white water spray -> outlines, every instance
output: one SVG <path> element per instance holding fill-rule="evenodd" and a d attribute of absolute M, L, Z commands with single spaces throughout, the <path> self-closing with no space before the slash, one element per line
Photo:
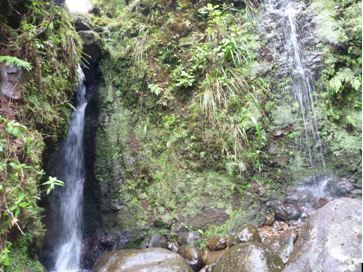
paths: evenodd
<path fill-rule="evenodd" d="M 300 139 L 301 149 L 306 155 L 306 161 L 312 173 L 312 177 L 306 177 L 301 186 L 297 190 L 301 192 L 305 192 L 315 198 L 324 197 L 324 191 L 331 179 L 326 176 L 325 165 L 325 161 L 323 153 L 323 145 L 319 133 L 316 115 L 313 80 L 320 60 L 320 53 L 313 51 L 316 40 L 310 15 L 305 12 L 307 7 L 305 1 L 293 0 L 266 0 L 262 15 L 260 27 L 268 42 L 267 49 L 268 55 L 272 59 L 274 64 L 279 68 L 276 77 L 278 80 L 282 78 L 291 78 L 291 84 L 286 87 L 294 98 L 298 105 L 298 114 L 295 118 L 294 126 L 301 129 Z M 281 98 L 291 103 L 289 93 L 285 93 Z"/>
<path fill-rule="evenodd" d="M 72 115 L 68 130 L 68 134 L 62 149 L 59 163 L 61 163 L 61 172 L 58 177 L 65 182 L 64 189 L 60 195 L 60 230 L 58 244 L 56 248 L 56 253 L 54 269 L 57 272 L 64 272 L 79 271 L 80 266 L 82 239 L 82 213 L 83 189 L 85 177 L 84 164 L 84 150 L 83 146 L 84 130 L 85 109 L 87 105 L 86 94 L 86 88 L 84 82 L 84 74 L 79 66 L 78 72 L 80 82 L 77 91 L 77 106 Z"/>
<path fill-rule="evenodd" d="M 293 89 L 294 95 L 299 104 L 304 130 L 305 147 L 307 149 L 310 167 L 316 167 L 320 162 L 325 169 L 325 162 L 322 150 L 322 144 L 317 126 L 315 114 L 315 109 L 314 105 L 312 81 L 307 70 L 304 66 L 301 59 L 301 50 L 298 41 L 298 37 L 296 29 L 296 21 L 295 19 L 299 12 L 299 7 L 294 6 L 293 2 L 289 2 L 285 10 L 285 16 L 287 16 L 290 28 L 290 33 L 289 40 L 293 50 L 292 66 L 293 70 L 292 75 L 294 80 Z"/>

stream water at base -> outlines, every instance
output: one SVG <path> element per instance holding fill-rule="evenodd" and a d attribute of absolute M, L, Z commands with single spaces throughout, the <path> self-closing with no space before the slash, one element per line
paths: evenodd
<path fill-rule="evenodd" d="M 53 270 L 56 272 L 80 271 L 80 265 L 82 242 L 82 213 L 83 191 L 85 177 L 84 156 L 84 138 L 85 110 L 87 105 L 86 94 L 85 78 L 81 68 L 78 69 L 79 79 L 79 84 L 77 90 L 77 106 L 71 117 L 69 125 L 67 137 L 62 147 L 58 161 L 59 169 L 58 178 L 64 182 L 64 188 L 60 189 L 59 196 L 59 221 L 59 229 L 58 240 L 55 249 L 54 265 Z"/>

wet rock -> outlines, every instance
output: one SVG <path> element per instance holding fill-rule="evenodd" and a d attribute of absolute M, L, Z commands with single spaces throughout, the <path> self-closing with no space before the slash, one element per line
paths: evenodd
<path fill-rule="evenodd" d="M 271 213 L 267 213 L 264 220 L 263 225 L 272 226 L 274 224 L 275 220 L 275 213 L 273 212 L 269 212 Z"/>
<path fill-rule="evenodd" d="M 156 247 L 168 249 L 168 242 L 166 237 L 162 235 L 158 234 L 153 234 L 146 242 L 144 246 L 147 248 Z"/>
<path fill-rule="evenodd" d="M 22 73 L 22 69 L 14 65 L 10 65 L 2 63 L 0 63 L 0 94 L 6 97 L 14 100 L 18 100 L 21 99 L 21 86 L 20 81 Z"/>
<path fill-rule="evenodd" d="M 168 245 L 168 249 L 172 251 L 173 252 L 177 252 L 179 248 L 178 244 L 175 242 L 169 242 Z"/>
<path fill-rule="evenodd" d="M 196 245 L 198 244 L 200 240 L 200 236 L 199 233 L 193 231 L 189 231 L 187 232 L 183 232 L 178 235 L 178 244 L 181 245 Z"/>
<path fill-rule="evenodd" d="M 283 222 L 277 221 L 271 226 L 264 226 L 258 229 L 262 239 L 262 242 L 269 252 L 279 256 L 283 263 L 286 264 L 290 257 L 294 247 L 294 243 L 297 238 L 297 232 L 299 228 L 298 226 L 290 226 Z"/>
<path fill-rule="evenodd" d="M 354 190 L 354 186 L 351 182 L 351 181 L 345 178 L 333 177 L 332 177 L 330 181 L 327 185 L 326 187 L 326 191 L 333 197 L 345 197 L 350 196 L 353 190 Z"/>
<path fill-rule="evenodd" d="M 207 265 L 200 270 L 199 272 L 213 272 L 216 265 L 217 264 L 213 264 L 211 265 Z"/>
<path fill-rule="evenodd" d="M 203 266 L 203 260 L 202 255 L 199 249 L 196 247 L 192 245 L 183 245 L 178 249 L 178 253 L 185 258 L 185 259 L 192 268 L 195 271 L 199 271 Z"/>
<path fill-rule="evenodd" d="M 322 207 L 328 203 L 329 202 L 329 198 L 327 197 L 321 197 L 315 201 L 314 207 L 317 209 L 318 209 Z"/>
<path fill-rule="evenodd" d="M 148 248 L 150 249 L 136 250 L 123 250 L 110 252 L 103 255 L 96 263 L 92 271 L 97 272 L 172 272 L 191 272 L 192 270 L 183 258 L 177 254 L 161 248 Z"/>
<path fill-rule="evenodd" d="M 341 198 L 330 202 L 320 209 L 316 211 L 306 223 L 302 229 L 289 262 L 285 270 L 286 272 L 305 271 L 327 271 L 331 272 L 350 271 L 361 271 L 361 266 L 360 262 L 362 245 L 361 242 L 362 235 L 361 222 L 362 219 L 361 214 L 362 208 L 360 199 Z"/>
<path fill-rule="evenodd" d="M 226 249 L 219 250 L 217 251 L 213 251 L 206 249 L 203 252 L 203 261 L 205 265 L 211 265 L 217 262 L 222 255 L 226 252 Z"/>
<path fill-rule="evenodd" d="M 264 242 L 264 244 L 268 247 L 269 251 L 279 256 L 283 263 L 286 264 L 288 261 L 290 256 L 293 251 L 294 245 L 294 241 L 296 240 L 297 236 L 297 235 L 294 230 L 290 229 L 289 230 L 282 233 L 278 235 L 267 238 Z"/>
<path fill-rule="evenodd" d="M 227 247 L 227 239 L 222 237 L 217 237 L 209 239 L 208 239 L 207 243 L 207 247 L 211 250 L 219 250 L 223 249 Z"/>
<path fill-rule="evenodd" d="M 77 14 L 72 16 L 73 21 L 76 31 L 85 31 L 92 30 L 91 23 L 88 16 L 84 15 Z"/>
<path fill-rule="evenodd" d="M 268 253 L 264 247 L 259 243 L 247 242 L 249 243 L 244 243 L 234 246 L 226 251 L 226 253 L 219 259 L 213 272 L 276 272 L 280 272 L 283 268 L 283 264 L 281 260 L 275 255 Z"/>
<path fill-rule="evenodd" d="M 277 206 L 274 211 L 275 213 L 275 218 L 281 220 L 296 220 L 300 217 L 301 213 L 301 212 L 298 206 L 294 204 L 290 203 L 284 203 Z"/>
<path fill-rule="evenodd" d="M 217 264 L 210 264 L 212 265 L 207 265 L 200 270 L 199 272 L 213 272 L 216 265 Z"/>
<path fill-rule="evenodd" d="M 83 243 L 82 254 L 82 258 L 84 267 L 88 269 L 92 268 L 92 267 L 100 256 L 101 256 L 106 252 L 120 248 L 124 248 L 131 244 L 139 244 L 144 238 L 144 231 L 140 230 L 121 231 L 117 229 L 108 229 L 107 233 L 94 233 L 92 236 L 84 237 Z"/>
<path fill-rule="evenodd" d="M 242 230 L 237 232 L 235 235 L 231 235 L 228 240 L 227 243 L 228 247 L 230 247 L 237 244 L 247 242 L 261 242 L 261 237 L 260 237 L 258 229 L 255 226 L 251 225 L 246 225 L 246 226 L 242 228 Z"/>
<path fill-rule="evenodd" d="M 265 243 L 265 240 L 277 236 L 279 236 L 290 229 L 289 225 L 284 222 L 279 221 L 275 221 L 273 225 L 271 226 L 266 226 L 266 225 L 258 229 L 259 231 L 259 233 L 263 243 Z"/>
<path fill-rule="evenodd" d="M 101 38 L 98 33 L 92 30 L 86 30 L 82 31 L 77 32 L 80 36 L 83 42 L 83 53 L 86 60 L 91 63 L 97 62 L 99 60 L 103 53 Z"/>

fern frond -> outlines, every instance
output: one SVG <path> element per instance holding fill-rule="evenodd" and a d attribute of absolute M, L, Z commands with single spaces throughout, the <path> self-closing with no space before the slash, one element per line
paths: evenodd
<path fill-rule="evenodd" d="M 0 63 L 5 63 L 9 65 L 14 65 L 18 67 L 22 68 L 28 71 L 29 71 L 32 69 L 32 65 L 28 62 L 20 59 L 16 57 L 10 56 L 0 56 Z"/>

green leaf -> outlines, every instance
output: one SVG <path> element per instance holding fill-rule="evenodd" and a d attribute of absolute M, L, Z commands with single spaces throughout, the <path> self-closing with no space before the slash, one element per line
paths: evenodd
<path fill-rule="evenodd" d="M 14 65 L 18 67 L 22 68 L 28 71 L 30 71 L 32 69 L 32 65 L 28 62 L 20 59 L 16 57 L 10 56 L 0 56 L 0 63 L 3 62 L 9 65 Z"/>

